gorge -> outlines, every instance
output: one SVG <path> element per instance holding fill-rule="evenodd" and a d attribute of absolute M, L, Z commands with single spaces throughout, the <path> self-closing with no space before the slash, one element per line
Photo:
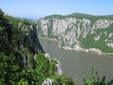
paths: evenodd
<path fill-rule="evenodd" d="M 58 18 L 47 19 L 47 21 L 46 22 L 46 18 L 49 18 L 49 16 L 39 20 L 37 25 L 36 23 L 31 22 L 28 20 L 19 18 L 15 18 L 11 16 L 4 14 L 4 13 L 0 8 L 0 85 L 84 85 L 89 85 L 89 84 L 93 85 L 97 84 L 100 85 L 104 84 L 105 85 L 112 85 L 113 81 L 112 79 L 112 75 L 110 75 L 106 72 L 110 72 L 112 73 L 112 59 L 102 56 L 102 59 L 101 56 L 90 55 L 87 53 L 75 51 L 71 51 L 65 50 L 61 48 L 56 47 L 58 44 L 44 40 L 44 41 L 38 38 L 38 36 L 42 38 L 54 40 L 54 39 L 58 42 L 59 42 L 59 47 L 62 47 L 67 49 L 76 50 L 84 50 L 82 46 L 87 46 L 87 43 L 81 43 L 83 39 L 84 42 L 89 40 L 90 42 L 90 39 L 98 40 L 100 40 L 102 36 L 102 40 L 106 40 L 103 37 L 103 32 L 102 30 L 104 30 L 107 38 L 106 37 L 107 48 L 106 46 L 105 48 L 106 44 L 102 44 L 104 48 L 99 48 L 102 50 L 100 50 L 96 48 L 87 48 L 92 51 L 96 51 L 95 50 L 98 52 L 105 51 L 112 52 L 112 37 L 113 37 L 111 28 L 108 29 L 110 30 L 105 31 L 106 27 L 112 27 L 113 20 L 103 19 L 96 21 L 97 24 L 93 27 L 97 26 L 97 28 L 101 29 L 102 33 L 99 31 L 100 35 L 95 38 L 92 38 L 93 33 L 99 32 L 93 30 L 95 29 L 90 30 L 90 21 L 86 19 L 78 19 L 70 17 L 63 20 L 57 19 Z M 107 74 L 104 76 L 108 76 L 107 80 L 107 82 L 105 77 L 100 77 L 96 74 L 95 73 L 93 69 L 92 70 L 92 74 L 89 75 L 92 76 L 88 79 L 87 80 L 86 76 L 84 81 L 80 81 L 85 77 L 78 74 L 84 73 L 84 75 L 88 73 L 89 68 L 91 68 L 91 65 L 98 66 L 95 68 L 98 68 L 104 70 L 105 72 L 102 72 L 102 75 Z M 48 26 L 52 27 L 54 26 L 50 23 L 53 23 L 53 19 L 55 24 L 54 27 L 54 31 L 53 29 L 48 27 Z M 65 16 L 62 16 L 56 15 L 53 17 L 57 17 L 61 18 Z M 86 39 L 88 35 L 89 32 L 91 34 L 88 40 Z M 62 64 L 63 70 L 62 72 L 61 64 Z M 82 24 L 82 28 L 80 24 L 80 22 Z M 106 66 L 106 69 L 104 69 L 104 66 Z M 72 75 L 73 79 L 70 77 Z M 107 18 L 111 18 L 111 15 L 110 17 Z M 79 81 L 77 80 L 82 79 Z M 72 16 L 75 17 L 75 15 Z M 100 44 L 101 42 L 99 41 Z M 91 56 L 93 57 L 88 57 Z M 97 64 L 94 63 L 96 62 Z"/>

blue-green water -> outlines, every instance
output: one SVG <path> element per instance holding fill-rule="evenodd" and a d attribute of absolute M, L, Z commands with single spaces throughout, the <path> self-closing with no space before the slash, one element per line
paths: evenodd
<path fill-rule="evenodd" d="M 83 82 L 83 79 L 86 78 L 86 74 L 90 72 L 91 72 L 91 68 L 94 67 L 96 71 L 98 71 L 100 76 L 104 76 L 104 74 L 107 78 L 107 80 L 112 79 L 113 79 L 113 58 L 108 57 L 94 54 L 82 52 L 76 51 L 72 51 L 63 49 L 58 47 L 58 43 L 56 42 L 52 42 L 54 41 L 40 39 L 40 42 L 45 52 L 49 53 L 52 57 L 56 58 L 61 62 L 63 71 L 64 74 L 72 76 L 73 80 L 78 83 L 81 84 L 79 83 Z"/>

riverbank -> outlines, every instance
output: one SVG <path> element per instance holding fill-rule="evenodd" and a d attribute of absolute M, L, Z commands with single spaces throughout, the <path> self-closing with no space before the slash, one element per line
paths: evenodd
<path fill-rule="evenodd" d="M 48 40 L 55 42 L 58 42 L 58 40 L 54 38 L 54 39 L 45 38 L 39 37 L 38 36 L 39 39 Z"/>
<path fill-rule="evenodd" d="M 95 48 L 91 48 L 87 49 L 86 48 L 82 48 L 77 44 L 74 49 L 70 47 L 63 47 L 59 46 L 57 47 L 62 48 L 68 50 L 73 50 L 80 51 L 84 52 L 91 53 L 99 55 L 105 55 L 105 56 L 113 58 L 113 53 L 107 53 L 103 52 L 99 49 Z M 39 39 L 48 40 L 55 42 L 57 42 L 59 45 L 59 41 L 56 39 L 52 39 L 39 37 Z"/>

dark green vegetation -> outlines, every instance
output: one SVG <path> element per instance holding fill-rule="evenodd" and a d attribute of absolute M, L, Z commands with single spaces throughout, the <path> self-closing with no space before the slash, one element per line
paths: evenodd
<path fill-rule="evenodd" d="M 96 34 L 87 35 L 87 37 L 86 38 L 82 38 L 80 39 L 81 45 L 82 48 L 87 48 L 88 49 L 88 48 L 97 48 L 100 49 L 102 52 L 105 52 L 105 53 L 113 53 L 113 48 L 112 47 L 108 47 L 105 41 L 106 39 L 113 40 L 113 37 L 110 38 L 108 38 L 108 35 L 105 35 L 105 33 L 104 32 L 106 32 L 107 34 L 109 34 L 113 32 L 113 24 L 110 25 L 107 29 L 98 29 L 98 30 L 96 30 Z M 101 34 L 101 36 L 100 39 L 97 41 L 94 40 L 94 37 L 95 37 Z M 89 43 L 89 42 L 91 42 Z M 102 33 L 102 34 L 101 33 Z"/>
<path fill-rule="evenodd" d="M 56 76 L 57 74 L 55 73 L 56 67 L 55 65 L 56 63 L 52 58 L 51 62 L 42 54 L 44 53 L 43 51 L 38 40 L 37 34 L 35 28 L 35 24 L 24 20 L 13 18 L 14 17 L 4 15 L 3 11 L 1 9 L 0 12 L 0 85 L 41 85 L 44 80 L 50 77 L 52 78 L 53 77 L 56 79 L 55 82 L 59 82 L 59 79 L 61 79 L 61 85 L 62 83 L 66 85 L 69 84 L 73 82 L 68 76 L 61 76 L 59 74 L 57 78 Z M 69 81 L 68 83 L 68 79 L 70 79 Z M 33 26 L 33 27 L 31 26 L 32 24 Z M 74 84 L 75 83 L 71 84 L 74 85 Z M 62 82 L 65 81 L 67 82 Z"/>
<path fill-rule="evenodd" d="M 45 19 L 51 18 L 55 18 L 62 19 L 71 17 L 75 18 L 75 17 L 79 19 L 81 19 L 85 18 L 91 20 L 93 24 L 96 20 L 101 19 L 111 19 L 109 20 L 113 19 L 113 15 L 108 15 L 96 16 L 88 14 L 78 13 L 73 13 L 69 15 L 59 15 L 57 14 L 46 16 Z"/>
<path fill-rule="evenodd" d="M 107 82 L 106 81 L 106 77 L 104 75 L 101 79 L 98 75 L 98 72 L 94 72 L 94 68 L 92 68 L 92 72 L 88 74 L 87 75 L 88 79 L 84 79 L 84 85 L 112 85 L 113 83 L 113 79 Z"/>

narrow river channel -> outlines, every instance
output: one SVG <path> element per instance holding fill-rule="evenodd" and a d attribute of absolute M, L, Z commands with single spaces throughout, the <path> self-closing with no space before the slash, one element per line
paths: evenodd
<path fill-rule="evenodd" d="M 75 82 L 80 84 L 81 83 L 82 83 L 84 78 L 86 78 L 87 73 L 91 72 L 91 68 L 94 67 L 95 71 L 98 71 L 100 76 L 106 76 L 107 81 L 108 80 L 113 79 L 113 58 L 105 56 L 93 54 L 92 53 L 88 53 L 76 51 L 72 51 L 63 49 L 58 47 L 58 43 L 56 42 L 51 41 L 49 40 L 39 39 L 42 46 L 45 52 L 49 53 L 52 57 L 56 58 L 60 61 L 62 65 L 63 73 L 64 74 L 71 76 Z"/>

